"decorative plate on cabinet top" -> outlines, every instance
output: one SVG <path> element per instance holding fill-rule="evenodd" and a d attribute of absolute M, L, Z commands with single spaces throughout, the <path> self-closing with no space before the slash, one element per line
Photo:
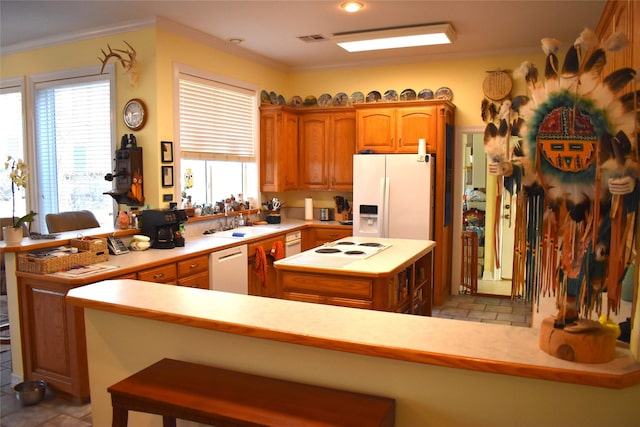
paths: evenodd
<path fill-rule="evenodd" d="M 336 95 L 333 100 L 333 105 L 336 106 L 347 106 L 349 103 L 349 98 L 346 93 L 341 92 L 337 94 Z"/>
<path fill-rule="evenodd" d="M 396 91 L 394 90 L 387 90 L 384 94 L 384 101 L 388 101 L 389 102 L 398 100 L 398 95 Z"/>
<path fill-rule="evenodd" d="M 446 87 L 441 87 L 435 92 L 436 99 L 443 100 L 451 100 L 453 96 L 452 90 Z"/>
<path fill-rule="evenodd" d="M 278 98 L 278 104 L 282 106 L 286 106 L 287 104 L 285 99 L 283 95 L 279 95 Z"/>
<path fill-rule="evenodd" d="M 400 96 L 400 100 L 404 101 L 408 101 L 415 100 L 417 96 L 415 91 L 412 89 L 406 89 L 401 92 Z"/>
<path fill-rule="evenodd" d="M 288 105 L 292 107 L 297 108 L 303 106 L 303 101 L 301 97 L 299 96 L 292 96 L 294 97 L 290 98 Z"/>
<path fill-rule="evenodd" d="M 317 104 L 317 100 L 315 96 L 311 95 L 310 95 L 305 98 L 303 105 L 306 107 L 316 106 Z"/>
<path fill-rule="evenodd" d="M 363 103 L 365 100 L 364 94 L 362 92 L 358 91 L 354 92 L 353 92 L 351 96 L 351 103 L 354 104 Z"/>
<path fill-rule="evenodd" d="M 368 93 L 366 97 L 366 102 L 368 103 L 372 102 L 376 102 L 380 101 L 382 97 L 379 91 L 372 91 Z"/>
<path fill-rule="evenodd" d="M 317 102 L 319 107 L 330 107 L 332 104 L 333 100 L 331 95 L 327 93 L 323 94 L 319 97 Z"/>
<path fill-rule="evenodd" d="M 265 90 L 262 90 L 261 93 L 261 103 L 268 104 L 272 103 L 271 102 L 269 93 Z"/>
<path fill-rule="evenodd" d="M 269 93 L 269 96 L 271 104 L 276 105 L 278 105 L 278 95 L 274 92 L 273 91 Z"/>
<path fill-rule="evenodd" d="M 432 90 L 430 89 L 422 89 L 418 94 L 418 99 L 423 100 L 429 100 L 434 99 L 434 94 Z"/>

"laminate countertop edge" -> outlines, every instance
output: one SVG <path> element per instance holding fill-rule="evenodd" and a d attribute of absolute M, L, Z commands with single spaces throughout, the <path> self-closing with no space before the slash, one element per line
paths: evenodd
<path fill-rule="evenodd" d="M 603 364 L 586 364 L 570 362 L 552 357 L 538 348 L 538 331 L 534 328 L 523 328 L 357 309 L 219 292 L 129 280 L 107 280 L 69 290 L 66 301 L 73 306 L 227 333 L 331 350 L 452 368 L 616 389 L 631 387 L 640 384 L 640 363 L 635 361 L 629 350 L 618 346 L 613 361 Z"/>

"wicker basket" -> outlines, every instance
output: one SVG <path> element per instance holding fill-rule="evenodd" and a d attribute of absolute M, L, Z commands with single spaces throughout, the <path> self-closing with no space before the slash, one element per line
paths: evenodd
<path fill-rule="evenodd" d="M 71 253 L 65 256 L 48 258 L 38 258 L 32 257 L 26 254 L 22 254 L 18 256 L 18 270 L 24 272 L 40 274 L 44 274 L 68 270 L 72 268 L 91 264 L 95 254 L 89 251 L 82 251 L 74 254 Z"/>
<path fill-rule="evenodd" d="M 91 239 L 72 239 L 70 243 L 72 247 L 77 247 L 81 251 L 86 251 L 91 253 L 91 261 L 87 264 L 92 264 L 101 262 L 108 261 L 109 257 L 109 253 L 107 245 L 107 242 L 105 238 L 95 238 Z"/>
<path fill-rule="evenodd" d="M 108 261 L 109 255 L 106 239 L 102 238 L 97 238 L 93 239 L 72 239 L 69 244 L 73 247 L 78 248 L 78 252 L 59 257 L 45 258 L 39 258 L 23 254 L 18 256 L 18 267 L 19 271 L 40 274 L 46 274 L 55 272 L 68 270 L 76 267 Z"/>

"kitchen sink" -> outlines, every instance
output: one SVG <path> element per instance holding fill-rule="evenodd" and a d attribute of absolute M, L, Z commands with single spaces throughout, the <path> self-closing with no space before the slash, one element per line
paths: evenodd
<path fill-rule="evenodd" d="M 243 239 L 255 238 L 256 237 L 274 232 L 273 228 L 265 227 L 259 227 L 254 226 L 250 227 L 241 227 L 229 230 L 223 231 L 218 231 L 210 235 L 213 237 L 229 238 L 242 240 Z"/>

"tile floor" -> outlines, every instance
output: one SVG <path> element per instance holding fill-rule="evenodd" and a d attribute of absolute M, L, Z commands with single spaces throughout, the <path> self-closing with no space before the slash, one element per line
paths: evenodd
<path fill-rule="evenodd" d="M 23 407 L 15 397 L 11 382 L 11 353 L 8 345 L 2 344 L 0 348 L 1 379 L 0 410 L 0 427 L 86 427 L 92 425 L 90 404 L 82 405 L 73 405 L 49 390 L 42 402 L 34 406 Z M 518 326 L 528 326 L 531 321 L 531 308 L 522 302 L 513 301 L 509 298 L 481 296 L 459 295 L 450 297 L 446 303 L 433 309 L 433 316 L 460 320 L 496 323 Z M 6 315 L 6 296 L 1 296 L 0 301 L 0 313 Z"/>

